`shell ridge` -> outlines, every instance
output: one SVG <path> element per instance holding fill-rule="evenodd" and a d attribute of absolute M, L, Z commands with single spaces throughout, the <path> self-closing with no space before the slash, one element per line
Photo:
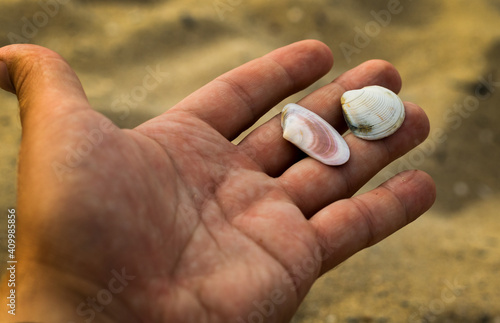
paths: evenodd
<path fill-rule="evenodd" d="M 395 132 L 403 123 L 405 116 L 404 105 L 400 98 L 393 92 L 388 89 L 378 86 L 369 86 L 359 90 L 352 91 L 361 91 L 362 95 L 358 96 L 356 101 L 351 101 L 349 105 L 343 104 L 342 109 L 346 123 L 348 124 L 349 128 L 354 135 L 363 139 L 372 140 L 385 138 Z M 350 90 L 342 95 L 347 97 L 351 96 Z M 347 101 L 341 99 L 341 102 Z"/>

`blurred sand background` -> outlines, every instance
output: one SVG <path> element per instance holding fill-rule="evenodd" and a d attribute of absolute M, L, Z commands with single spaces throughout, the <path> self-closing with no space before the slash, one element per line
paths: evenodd
<path fill-rule="evenodd" d="M 330 81 L 334 77 L 368 59 L 377 58 L 388 60 L 398 68 L 403 78 L 402 99 L 419 103 L 426 111 L 432 124 L 431 136 L 425 143 L 381 172 L 365 189 L 373 187 L 402 169 L 419 168 L 428 171 L 437 181 L 438 198 L 434 207 L 417 221 L 381 243 L 356 255 L 317 281 L 292 322 L 358 323 L 371 322 L 500 322 L 500 160 L 500 73 L 497 68 L 500 61 L 500 1 L 426 0 L 351 0 L 270 1 L 260 0 L 163 0 L 137 1 L 87 0 L 31 1 L 3 0 L 0 4 L 0 46 L 16 42 L 27 42 L 46 46 L 62 54 L 78 73 L 92 105 L 121 126 L 129 128 L 163 112 L 188 94 L 222 73 L 283 45 L 306 38 L 317 38 L 329 45 L 335 56 L 335 68 L 312 87 L 286 100 L 293 101 Z M 14 96 L 1 92 L 0 97 L 0 215 L 0 227 L 5 228 L 7 209 L 15 206 L 16 161 L 20 140 L 20 130 L 17 102 Z M 123 110 L 123 97 L 134 93 L 149 70 L 157 66 L 167 75 L 155 89 L 136 97 L 133 108 Z M 0 250 L 3 260 L 6 255 L 5 229 L 1 229 Z M 278 113 L 280 105 L 269 113 Z"/>

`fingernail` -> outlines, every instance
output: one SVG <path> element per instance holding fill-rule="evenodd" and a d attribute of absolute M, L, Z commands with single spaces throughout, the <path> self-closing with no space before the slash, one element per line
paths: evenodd
<path fill-rule="evenodd" d="M 0 61 L 0 88 L 1 88 L 6 91 L 16 94 L 16 90 L 11 81 L 11 79 L 8 71 L 7 66 L 3 61 Z"/>

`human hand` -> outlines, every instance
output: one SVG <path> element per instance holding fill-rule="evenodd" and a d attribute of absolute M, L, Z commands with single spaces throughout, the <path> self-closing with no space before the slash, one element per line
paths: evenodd
<path fill-rule="evenodd" d="M 18 94 L 23 134 L 19 159 L 18 192 L 18 280 L 16 320 L 63 322 L 281 322 L 289 320 L 317 278 L 358 251 L 383 239 L 419 216 L 431 206 L 435 197 L 434 183 L 429 176 L 417 170 L 401 173 L 370 192 L 351 197 L 357 190 L 386 165 L 407 152 L 425 139 L 429 130 L 427 117 L 417 105 L 406 102 L 406 121 L 394 135 L 379 141 L 365 141 L 348 134 L 345 138 L 351 149 L 350 161 L 339 167 L 326 166 L 302 154 L 282 137 L 279 115 L 255 130 L 236 146 L 231 141 L 277 103 L 314 82 L 332 67 L 331 51 L 318 41 L 303 41 L 279 49 L 226 73 L 192 94 L 169 110 L 132 130 L 119 129 L 102 115 L 91 108 L 76 75 L 58 55 L 46 49 L 30 45 L 12 45 L 0 49 L 0 86 Z M 340 97 L 345 90 L 376 84 L 398 92 L 402 84 L 395 68 L 384 61 L 369 61 L 343 74 L 333 82 L 307 95 L 298 103 L 320 114 L 341 133 L 346 130 L 340 107 Z M 69 153 L 82 151 L 78 159 Z M 3 281 L 3 296 L 8 292 Z"/>

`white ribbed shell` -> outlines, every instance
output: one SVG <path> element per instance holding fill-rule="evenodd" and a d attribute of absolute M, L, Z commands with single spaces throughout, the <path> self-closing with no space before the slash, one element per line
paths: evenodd
<path fill-rule="evenodd" d="M 405 116 L 405 111 L 403 103 L 399 97 L 393 92 L 381 86 L 369 86 L 361 89 L 348 91 L 342 95 L 341 101 L 344 117 L 352 133 L 359 138 L 370 140 L 382 139 L 394 133 L 403 123 Z"/>
<path fill-rule="evenodd" d="M 282 111 L 281 121 L 281 125 L 283 129 L 283 137 L 287 140 L 291 142 L 311 157 L 327 165 L 339 165 L 343 164 L 349 159 L 350 153 L 348 145 L 340 134 L 328 123 L 316 114 L 305 108 L 299 105 L 291 103 L 285 106 Z"/>

